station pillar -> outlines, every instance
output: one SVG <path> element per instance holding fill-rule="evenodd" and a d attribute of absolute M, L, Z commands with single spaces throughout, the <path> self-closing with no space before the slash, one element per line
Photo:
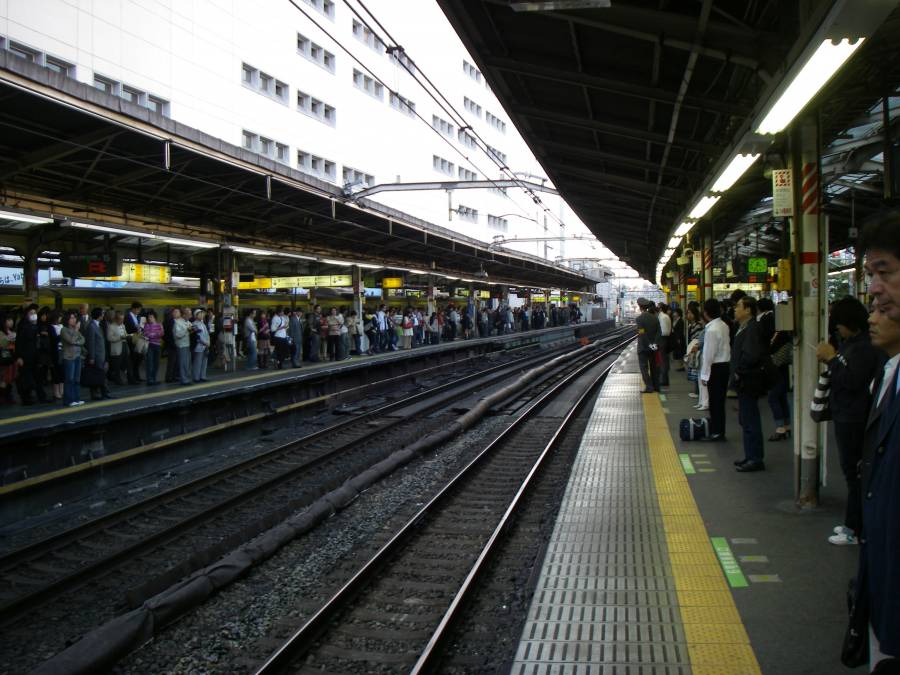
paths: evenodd
<path fill-rule="evenodd" d="M 437 311 L 435 302 L 436 294 L 436 287 L 433 279 L 430 275 L 427 280 L 426 301 L 426 312 L 427 310 L 426 322 L 430 319 L 431 315 Z"/>
<path fill-rule="evenodd" d="M 353 308 L 357 314 L 357 320 L 361 325 L 363 322 L 364 299 L 365 293 L 362 273 L 362 269 L 357 265 L 353 265 L 351 269 L 353 294 Z M 363 334 L 361 339 L 366 340 L 365 335 Z"/>
<path fill-rule="evenodd" d="M 827 338 L 827 317 L 825 313 L 827 298 L 826 254 L 827 244 L 827 226 L 820 209 L 821 197 L 818 117 L 814 114 L 804 117 L 792 129 L 792 163 L 794 194 L 794 215 L 791 219 L 791 237 L 794 268 L 792 295 L 794 300 L 795 334 L 793 361 L 794 366 L 793 419 L 795 498 L 799 508 L 812 508 L 818 506 L 822 455 L 826 443 L 825 425 L 815 423 L 806 412 L 814 394 L 820 370 L 815 347 L 822 340 Z"/>
<path fill-rule="evenodd" d="M 701 303 L 714 297 L 713 292 L 713 241 L 711 235 L 705 235 L 703 239 L 703 264 L 701 284 L 699 284 Z"/>
<path fill-rule="evenodd" d="M 39 296 L 38 266 L 37 259 L 39 252 L 33 249 L 29 249 L 24 257 L 23 270 L 23 297 L 25 304 L 37 304 Z"/>

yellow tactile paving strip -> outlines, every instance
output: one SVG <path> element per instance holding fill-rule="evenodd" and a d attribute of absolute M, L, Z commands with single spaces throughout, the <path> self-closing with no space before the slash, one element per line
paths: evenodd
<path fill-rule="evenodd" d="M 687 641 L 692 673 L 696 675 L 760 675 L 760 668 L 725 578 L 722 573 L 677 454 L 658 395 L 644 395 L 642 399 L 651 464 L 677 593 L 679 608 Z"/>

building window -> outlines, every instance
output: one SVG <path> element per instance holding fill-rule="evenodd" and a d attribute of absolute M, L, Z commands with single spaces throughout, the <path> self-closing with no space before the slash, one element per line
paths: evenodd
<path fill-rule="evenodd" d="M 160 115 L 169 116 L 170 102 L 154 95 L 149 95 L 147 98 L 147 107 L 152 111 Z"/>
<path fill-rule="evenodd" d="M 485 114 L 485 118 L 488 124 L 499 131 L 504 134 L 506 133 L 506 124 L 496 116 L 486 111 Z"/>
<path fill-rule="evenodd" d="M 475 149 L 477 147 L 477 143 L 475 138 L 464 130 L 460 129 L 457 134 L 459 142 L 463 144 L 466 147 Z"/>
<path fill-rule="evenodd" d="M 461 220 L 465 220 L 471 222 L 478 222 L 478 213 L 477 209 L 461 205 L 460 204 L 456 210 L 457 214 Z"/>
<path fill-rule="evenodd" d="M 372 49 L 380 54 L 385 51 L 385 45 L 366 25 L 354 18 L 352 20 L 352 30 L 354 37 L 368 46 Z"/>
<path fill-rule="evenodd" d="M 331 0 L 303 0 L 306 4 L 312 7 L 329 19 L 334 20 L 335 12 L 335 3 Z"/>
<path fill-rule="evenodd" d="M 415 116 L 415 103 L 395 93 L 391 92 L 389 98 L 391 107 L 392 107 L 411 116 Z"/>
<path fill-rule="evenodd" d="M 374 185 L 374 176 L 365 173 L 351 167 L 344 166 L 342 172 L 343 183 L 345 187 L 355 186 L 370 187 Z"/>
<path fill-rule="evenodd" d="M 331 182 L 336 181 L 336 164 L 332 161 L 323 158 L 307 152 L 298 150 L 297 157 L 298 168 L 302 171 L 309 174 Z"/>
<path fill-rule="evenodd" d="M 507 155 L 496 148 L 489 145 L 486 146 L 489 155 L 494 157 L 505 166 L 507 162 Z"/>
<path fill-rule="evenodd" d="M 119 92 L 120 83 L 114 80 L 95 74 L 94 77 L 94 87 L 101 91 L 110 95 L 117 95 Z"/>
<path fill-rule="evenodd" d="M 336 111 L 334 107 L 299 90 L 297 92 L 297 109 L 302 112 L 330 126 L 336 126 Z"/>
<path fill-rule="evenodd" d="M 416 75 L 417 69 L 414 63 L 400 47 L 395 47 L 389 50 L 391 61 L 400 67 L 408 71 L 412 75 Z"/>
<path fill-rule="evenodd" d="M 482 110 L 481 106 L 477 104 L 473 101 L 467 97 L 464 97 L 464 108 L 469 112 L 481 118 L 482 114 Z"/>
<path fill-rule="evenodd" d="M 289 86 L 285 83 L 264 72 L 261 71 L 247 64 L 242 64 L 242 82 L 245 86 L 287 105 L 289 98 Z"/>
<path fill-rule="evenodd" d="M 433 154 L 433 168 L 437 171 L 450 176 L 454 175 L 455 166 L 452 162 Z"/>
<path fill-rule="evenodd" d="M 26 60 L 37 65 L 41 65 L 42 58 L 42 53 L 36 50 L 16 42 L 9 41 L 7 50 L 13 55 Z"/>
<path fill-rule="evenodd" d="M 57 57 L 46 54 L 39 50 L 15 41 L 8 40 L 4 37 L 0 35 L 0 50 L 5 49 L 10 54 L 34 64 L 71 78 L 75 78 L 75 65 Z"/>
<path fill-rule="evenodd" d="M 242 147 L 247 150 L 255 151 L 258 146 L 259 139 L 258 135 L 247 130 L 243 130 L 242 135 Z"/>
<path fill-rule="evenodd" d="M 432 126 L 443 134 L 452 138 L 454 133 L 455 128 L 454 125 L 435 115 L 432 115 Z"/>
<path fill-rule="evenodd" d="M 467 169 L 463 167 L 458 167 L 458 175 L 459 179 L 469 181 L 474 181 L 479 179 L 477 173 Z"/>
<path fill-rule="evenodd" d="M 353 73 L 353 82 L 355 87 L 365 92 L 383 102 L 384 86 L 371 77 L 354 68 Z"/>
<path fill-rule="evenodd" d="M 73 78 L 75 77 L 75 66 L 72 64 L 52 56 L 45 56 L 45 67 L 54 72 Z"/>
<path fill-rule="evenodd" d="M 480 71 L 467 61 L 464 58 L 463 63 L 463 69 L 466 75 L 480 84 L 482 80 L 482 75 Z"/>
<path fill-rule="evenodd" d="M 297 48 L 298 52 L 307 59 L 333 73 L 335 72 L 336 60 L 334 54 L 330 52 L 301 34 L 297 32 Z"/>
<path fill-rule="evenodd" d="M 143 105 L 146 100 L 146 93 L 130 86 L 122 84 L 120 96 L 124 99 L 136 105 Z"/>
<path fill-rule="evenodd" d="M 504 232 L 508 232 L 508 223 L 507 219 L 498 216 L 488 215 L 487 219 L 489 227 L 496 230 Z"/>

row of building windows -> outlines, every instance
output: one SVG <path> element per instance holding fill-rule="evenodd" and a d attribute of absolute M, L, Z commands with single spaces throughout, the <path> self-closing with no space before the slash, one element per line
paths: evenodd
<path fill-rule="evenodd" d="M 465 110 L 481 118 L 482 114 L 482 107 L 467 97 L 464 97 L 464 106 Z"/>
<path fill-rule="evenodd" d="M 355 87 L 382 101 L 383 101 L 384 86 L 374 79 L 358 70 L 353 69 L 353 82 Z"/>
<path fill-rule="evenodd" d="M 304 92 L 297 90 L 297 110 L 330 126 L 336 126 L 336 111 L 335 107 L 325 103 L 318 99 Z"/>
<path fill-rule="evenodd" d="M 329 19 L 334 20 L 335 14 L 335 3 L 331 0 L 303 0 L 306 4 L 312 7 Z"/>
<path fill-rule="evenodd" d="M 456 210 L 457 214 L 461 220 L 464 220 L 472 222 L 478 222 L 478 213 L 477 209 L 476 209 L 462 205 L 459 205 Z"/>
<path fill-rule="evenodd" d="M 276 141 L 248 130 L 243 130 L 242 135 L 242 147 L 247 150 L 252 151 L 285 164 L 289 164 L 289 145 Z"/>
<path fill-rule="evenodd" d="M 389 98 L 391 107 L 392 107 L 411 116 L 415 116 L 415 103 L 408 99 L 395 93 L 391 92 Z"/>
<path fill-rule="evenodd" d="M 352 31 L 354 36 L 359 40 L 375 51 L 380 54 L 385 51 L 385 45 L 366 25 L 354 18 L 352 21 Z"/>
<path fill-rule="evenodd" d="M 95 88 L 108 94 L 120 97 L 136 105 L 148 108 L 155 113 L 168 116 L 170 105 L 168 101 L 139 89 L 104 76 L 95 73 L 93 83 Z"/>
<path fill-rule="evenodd" d="M 487 111 L 485 113 L 485 118 L 489 125 L 504 134 L 506 133 L 506 124 L 500 119 L 491 113 Z"/>
<path fill-rule="evenodd" d="M 443 134 L 451 138 L 452 138 L 454 134 L 455 126 L 437 115 L 432 115 L 432 126 Z"/>
<path fill-rule="evenodd" d="M 313 154 L 298 149 L 297 154 L 297 168 L 306 173 L 323 179 L 332 182 L 336 182 L 336 163 Z"/>
<path fill-rule="evenodd" d="M 463 69 L 465 74 L 478 83 L 482 83 L 482 75 L 480 71 L 466 60 L 464 58 L 463 63 Z"/>
<path fill-rule="evenodd" d="M 170 104 L 167 100 L 138 88 L 99 74 L 95 74 L 93 80 L 94 87 L 110 95 L 118 96 L 136 105 L 148 108 L 157 114 L 168 115 Z M 75 79 L 77 66 L 64 60 L 18 42 L 9 40 L 0 35 L 0 49 L 6 50 L 10 54 L 69 78 Z"/>
<path fill-rule="evenodd" d="M 508 223 L 507 219 L 497 216 L 489 215 L 487 216 L 488 226 L 491 228 L 499 231 L 506 232 L 508 231 Z"/>
<path fill-rule="evenodd" d="M 458 169 L 458 176 L 460 180 L 474 181 L 478 179 L 477 173 L 460 166 Z"/>
<path fill-rule="evenodd" d="M 289 86 L 284 82 L 250 65 L 242 63 L 242 83 L 257 92 L 267 96 L 287 105 L 289 100 Z"/>
<path fill-rule="evenodd" d="M 374 176 L 348 166 L 344 166 L 342 173 L 343 182 L 345 186 L 350 186 L 355 185 L 367 187 L 372 187 L 375 183 Z"/>
<path fill-rule="evenodd" d="M 492 155 L 505 166 L 507 163 L 507 155 L 496 148 L 488 145 L 486 147 L 489 154 Z"/>
<path fill-rule="evenodd" d="M 334 54 L 297 32 L 297 51 L 305 58 L 333 73 L 335 72 L 336 64 L 336 58 Z"/>
<path fill-rule="evenodd" d="M 454 163 L 447 160 L 436 155 L 433 155 L 433 167 L 435 170 L 448 175 L 453 176 L 455 168 Z"/>
<path fill-rule="evenodd" d="M 477 147 L 477 143 L 475 138 L 470 134 L 463 129 L 458 130 L 458 141 L 468 148 L 473 149 Z"/>

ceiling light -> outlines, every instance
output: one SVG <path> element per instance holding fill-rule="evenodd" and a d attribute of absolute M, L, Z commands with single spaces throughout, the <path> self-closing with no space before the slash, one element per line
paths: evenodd
<path fill-rule="evenodd" d="M 694 224 L 693 222 L 683 222 L 678 227 L 675 232 L 675 236 L 682 237 L 689 233 L 692 228 L 693 228 Z"/>
<path fill-rule="evenodd" d="M 190 247 L 204 249 L 214 248 L 219 246 L 219 243 L 205 242 L 186 239 L 165 237 L 161 237 L 162 241 L 169 244 Z"/>
<path fill-rule="evenodd" d="M 275 251 L 264 250 L 245 247 L 239 246 L 230 246 L 231 250 L 237 253 L 241 253 L 245 254 L 265 256 L 278 255 Z"/>
<path fill-rule="evenodd" d="M 710 191 L 713 192 L 724 192 L 731 188 L 734 184 L 760 156 L 759 154 L 737 154 L 715 181 Z"/>
<path fill-rule="evenodd" d="M 337 265 L 345 266 L 349 266 L 353 264 L 352 262 L 333 259 L 319 259 L 321 263 Z"/>
<path fill-rule="evenodd" d="M 514 12 L 558 11 L 585 9 L 608 8 L 611 6 L 611 0 L 546 0 L 544 1 L 516 1 L 510 3 L 510 7 Z"/>
<path fill-rule="evenodd" d="M 772 134 L 782 131 L 819 91 L 842 65 L 864 43 L 864 38 L 859 38 L 852 44 L 849 39 L 845 38 L 836 44 L 829 39 L 824 40 L 777 100 L 756 129 L 757 133 Z"/>
<path fill-rule="evenodd" d="M 689 217 L 695 219 L 699 219 L 706 215 L 712 207 L 716 204 L 720 197 L 716 196 L 705 196 L 699 200 L 699 201 L 690 212 Z"/>
<path fill-rule="evenodd" d="M 679 236 L 673 236 L 670 240 L 668 246 L 668 248 L 673 249 L 677 248 L 677 247 L 681 242 L 681 237 Z"/>
<path fill-rule="evenodd" d="M 75 221 L 69 221 L 67 225 L 80 229 L 84 229 L 127 236 L 152 239 L 156 237 L 154 234 L 120 228 Z"/>
<path fill-rule="evenodd" d="M 429 272 L 421 270 L 413 269 L 408 269 L 407 271 L 412 274 L 421 275 L 425 275 L 429 274 Z"/>
<path fill-rule="evenodd" d="M 48 224 L 53 222 L 53 218 L 24 214 L 11 211 L 0 210 L 0 219 L 37 224 Z"/>

